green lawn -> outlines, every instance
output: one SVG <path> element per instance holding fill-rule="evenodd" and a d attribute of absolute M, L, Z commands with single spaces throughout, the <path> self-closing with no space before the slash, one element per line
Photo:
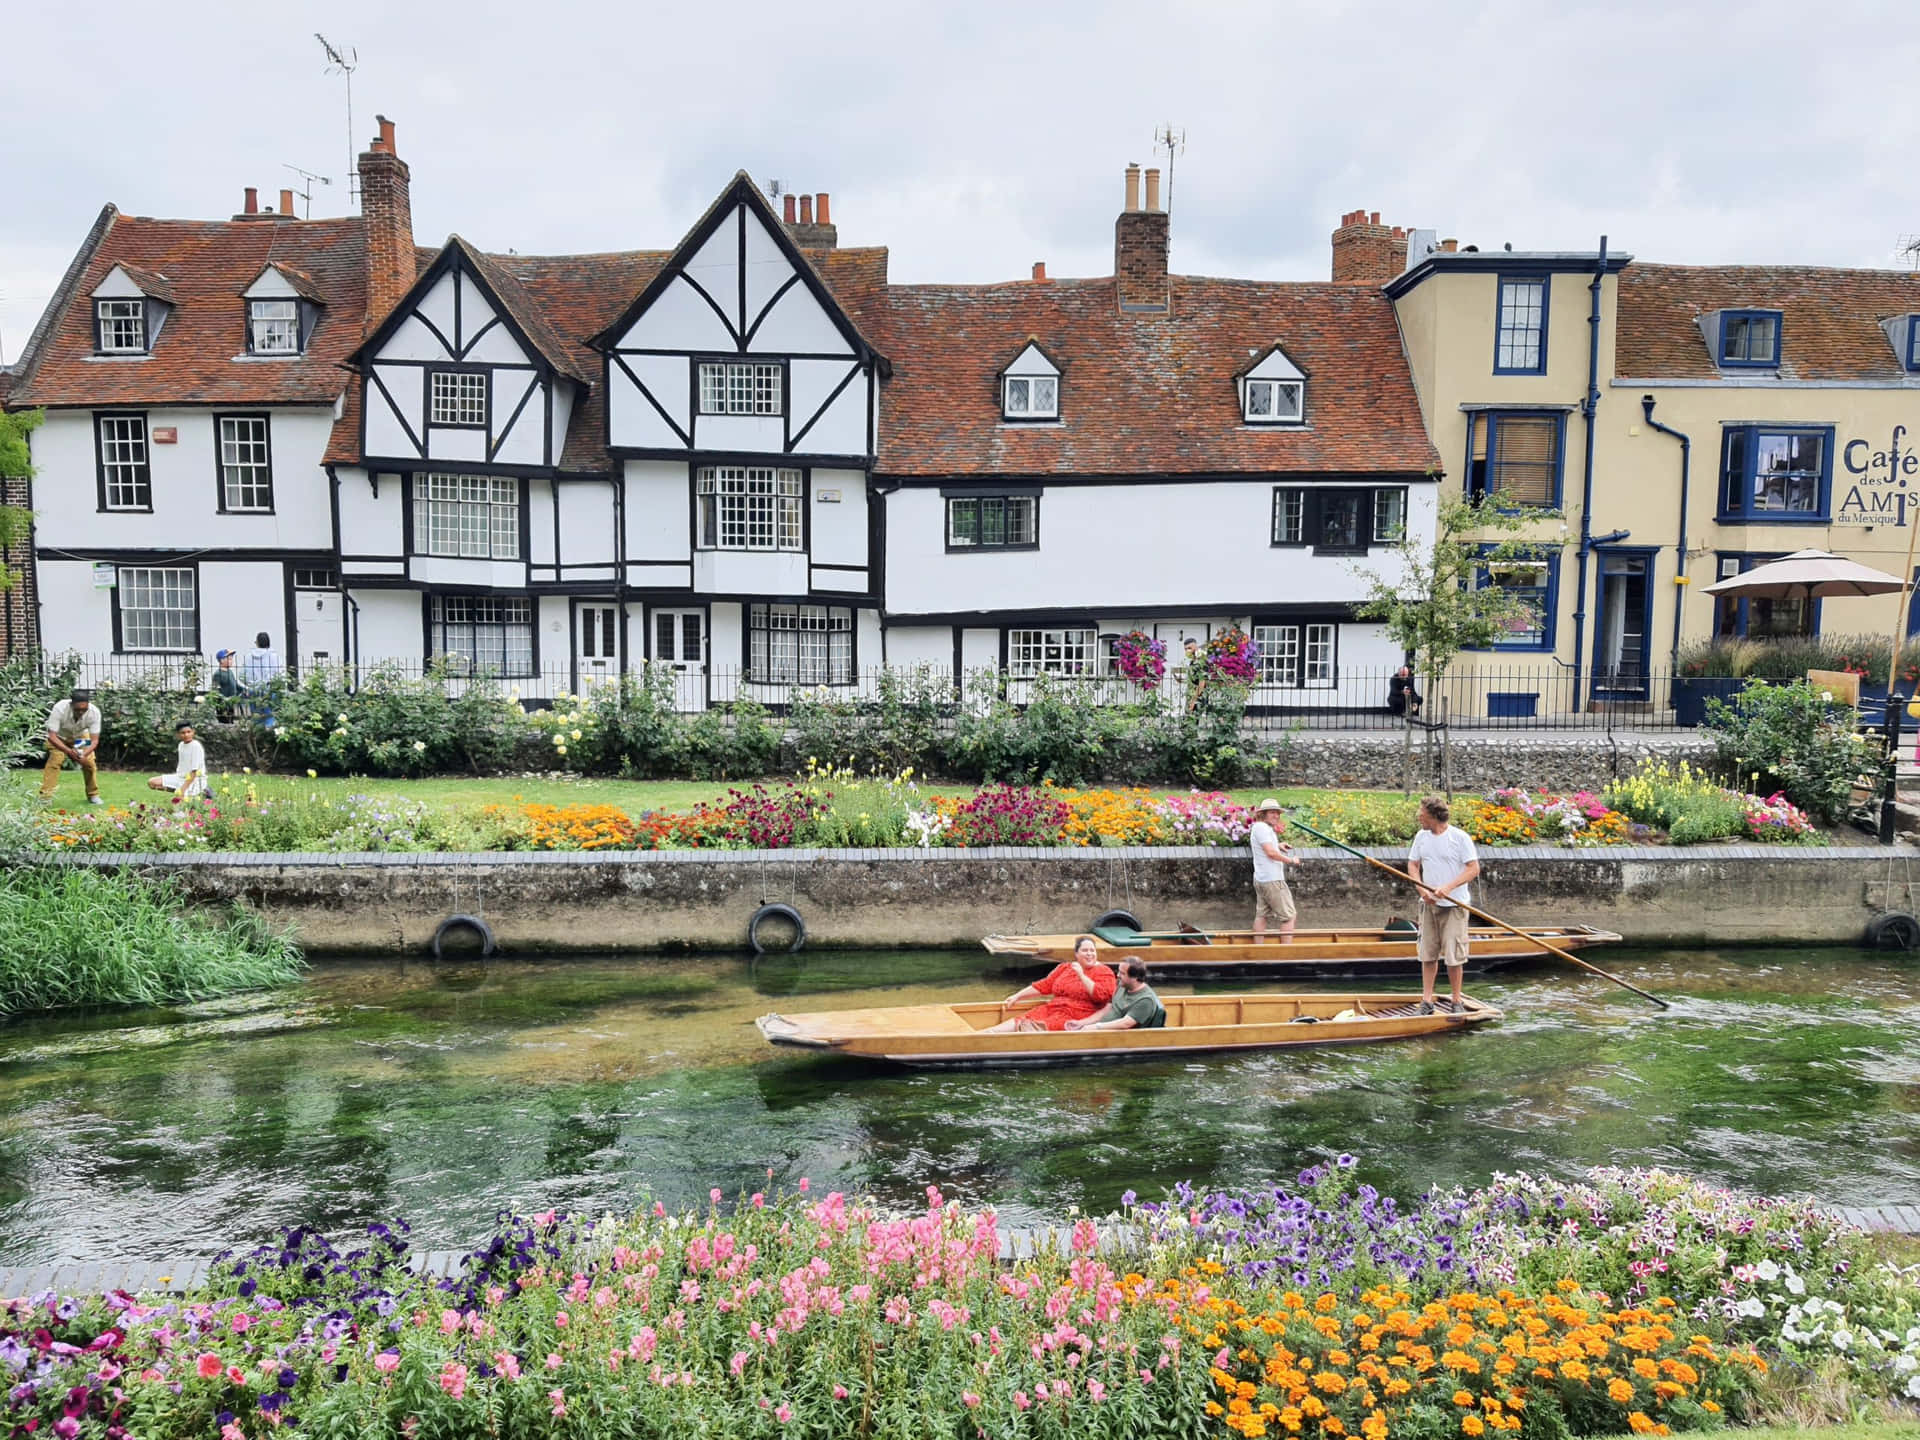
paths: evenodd
<path fill-rule="evenodd" d="M 750 782 L 642 781 L 600 778 L 531 777 L 479 778 L 438 777 L 412 780 L 323 777 L 309 781 L 299 776 L 298 783 L 312 792 L 332 796 L 361 795 L 405 798 L 431 804 L 541 803 L 572 804 L 608 803 L 632 814 L 648 811 L 680 811 L 723 797 L 729 788 Z M 109 805 L 165 798 L 145 788 L 152 772 L 100 770 L 101 793 Z M 70 768 L 62 775 L 55 803 L 62 808 L 79 808 L 85 799 L 79 771 Z M 42 774 L 36 766 L 3 777 L 14 789 L 36 793 Z M 1277 797 L 1284 805 L 1303 802 L 1322 792 L 1294 789 L 1278 791 Z M 249 779 L 245 774 L 230 773 L 215 775 L 215 785 L 241 786 Z M 931 785 L 922 787 L 932 793 L 962 794 L 975 788 L 967 785 Z M 1252 804 L 1268 792 L 1248 788 L 1231 792 L 1239 801 Z M 267 784 L 293 783 L 295 777 L 261 777 Z M 1157 794 L 1186 793 L 1171 787 L 1153 787 Z"/>

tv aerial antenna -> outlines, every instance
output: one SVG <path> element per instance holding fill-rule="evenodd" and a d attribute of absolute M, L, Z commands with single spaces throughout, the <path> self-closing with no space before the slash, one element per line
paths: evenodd
<path fill-rule="evenodd" d="M 1167 121 L 1156 129 L 1153 139 L 1155 149 L 1166 153 L 1166 186 L 1165 209 L 1170 214 L 1173 184 L 1174 162 L 1177 156 L 1185 152 L 1187 140 L 1187 133 L 1184 127 L 1176 127 Z"/>
<path fill-rule="evenodd" d="M 1896 244 L 1895 258 L 1904 263 L 1909 270 L 1920 271 L 1920 233 L 1907 233 L 1900 236 Z"/>
<path fill-rule="evenodd" d="M 306 170 L 290 163 L 283 162 L 283 167 L 293 171 L 304 183 L 305 188 L 297 192 L 305 207 L 305 214 L 301 217 L 311 219 L 311 200 L 312 188 L 315 182 L 325 186 L 332 183 L 330 177 Z"/>
<path fill-rule="evenodd" d="M 347 133 L 348 137 L 347 172 L 350 204 L 357 202 L 359 195 L 355 157 L 351 82 L 353 74 L 358 65 L 357 49 L 350 47 L 336 47 L 318 32 L 313 32 L 328 58 L 324 73 L 328 75 L 339 74 L 345 78 Z"/>

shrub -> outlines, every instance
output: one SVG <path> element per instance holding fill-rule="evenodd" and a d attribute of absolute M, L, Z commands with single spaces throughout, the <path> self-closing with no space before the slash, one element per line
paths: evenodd
<path fill-rule="evenodd" d="M 274 761 L 282 766 L 333 773 L 411 776 L 460 770 L 472 773 L 495 766 L 508 756 L 527 723 L 514 697 L 505 695 L 492 677 L 457 678 L 439 660 L 421 677 L 408 676 L 397 664 L 377 666 L 359 676 L 357 683 L 342 667 L 315 666 L 295 684 L 276 687 L 269 700 Z"/>
<path fill-rule="evenodd" d="M 204 669 L 196 656 L 184 661 L 187 688 L 182 688 L 167 670 L 156 669 L 95 684 L 93 701 L 101 709 L 101 756 L 110 763 L 169 769 L 177 753 L 176 725 L 183 718 L 201 726 L 218 720 L 202 688 Z"/>
<path fill-rule="evenodd" d="M 1777 790 L 1797 806 L 1831 823 L 1845 818 L 1855 784 L 1863 778 L 1877 785 L 1891 759 L 1881 754 L 1877 742 L 1857 732 L 1855 711 L 1835 705 L 1808 681 L 1779 684 L 1750 684 L 1728 704 L 1711 698 L 1706 705 L 1706 724 L 1714 733 L 1719 761 L 1757 793 Z"/>
<path fill-rule="evenodd" d="M 967 677 L 966 702 L 958 719 L 950 754 L 953 771 L 969 778 L 1034 783 L 1047 779 L 1062 784 L 1079 784 L 1099 776 L 1110 746 L 1132 727 L 1132 713 L 1126 708 L 1091 703 L 1096 697 L 1089 687 L 1043 674 L 1010 683 L 994 672 L 982 671 Z M 1024 690 L 1025 703 L 1016 703 L 1006 693 L 1009 683 Z"/>
<path fill-rule="evenodd" d="M 71 690 L 79 668 L 77 658 L 44 662 L 38 656 L 19 656 L 0 663 L 0 772 L 24 763 L 40 763 L 44 757 L 45 719 L 57 701 Z"/>
<path fill-rule="evenodd" d="M 18 867 L 0 875 L 0 1015 L 88 1005 L 173 1003 L 288 983 L 297 978 L 303 964 L 291 939 L 268 928 L 255 913 L 237 905 L 219 919 L 189 910 L 173 884 L 147 881 L 136 874 L 42 865 Z"/>
<path fill-rule="evenodd" d="M 684 723 L 676 756 L 678 773 L 697 779 L 731 779 L 764 775 L 772 766 L 779 748 L 780 732 L 768 721 L 766 708 L 751 699 L 742 699 L 710 707 Z"/>

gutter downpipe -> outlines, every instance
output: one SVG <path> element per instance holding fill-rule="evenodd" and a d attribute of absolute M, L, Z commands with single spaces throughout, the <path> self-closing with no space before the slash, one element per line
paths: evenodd
<path fill-rule="evenodd" d="M 1656 397 L 1648 393 L 1642 397 L 1643 412 L 1648 425 L 1655 430 L 1679 440 L 1682 453 L 1682 465 L 1678 525 L 1677 563 L 1670 671 L 1677 672 L 1679 651 L 1682 640 L 1682 610 L 1686 587 L 1688 548 L 1687 528 L 1690 484 L 1690 436 L 1653 419 Z"/>
<path fill-rule="evenodd" d="M 1597 382 L 1600 339 L 1602 282 L 1607 268 L 1607 237 L 1603 235 L 1600 240 L 1593 279 L 1589 287 L 1591 293 L 1588 386 L 1581 408 L 1585 428 L 1582 507 L 1578 556 L 1573 670 L 1574 698 L 1577 709 L 1585 709 L 1582 675 L 1583 671 L 1589 557 L 1593 548 L 1591 520 L 1596 411 L 1601 397 Z"/>

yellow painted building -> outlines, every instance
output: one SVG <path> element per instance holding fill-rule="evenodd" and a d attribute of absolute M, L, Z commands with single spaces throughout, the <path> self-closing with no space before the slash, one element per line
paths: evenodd
<path fill-rule="evenodd" d="M 1607 702 L 1664 708 L 1678 655 L 1715 635 L 1890 635 L 1906 602 L 1899 596 L 1802 602 L 1718 602 L 1701 588 L 1764 561 L 1808 546 L 1831 550 L 1897 576 L 1904 572 L 1920 494 L 1920 274 L 1803 267 L 1685 267 L 1647 264 L 1623 254 L 1474 252 L 1417 231 L 1396 233 L 1380 253 L 1397 275 L 1340 277 L 1382 284 L 1394 301 L 1424 417 L 1452 484 L 1473 495 L 1502 491 L 1560 514 L 1534 531 L 1544 559 L 1488 578 L 1527 591 L 1537 618 L 1495 649 L 1462 656 L 1458 670 L 1514 676 L 1512 702 L 1556 710 Z M 1502 693 L 1491 678 L 1474 691 Z"/>

